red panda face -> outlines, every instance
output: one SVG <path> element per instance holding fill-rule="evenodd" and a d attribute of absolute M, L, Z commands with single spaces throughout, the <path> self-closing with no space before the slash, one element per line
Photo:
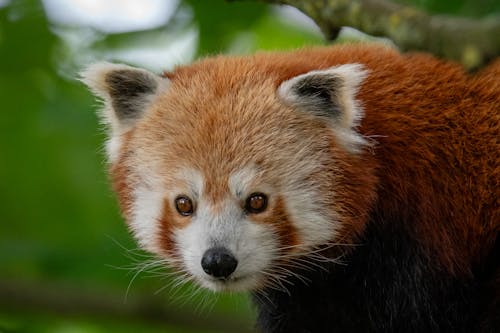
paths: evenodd
<path fill-rule="evenodd" d="M 284 78 L 260 68 L 250 61 L 220 59 L 209 60 L 161 77 L 143 70 L 121 65 L 100 64 L 90 67 L 84 74 L 84 81 L 107 103 L 102 117 L 110 129 L 108 148 L 112 178 L 128 225 L 142 247 L 170 261 L 172 265 L 202 285 L 213 290 L 253 290 L 275 283 L 278 277 L 290 274 L 288 269 L 297 258 L 345 238 L 344 229 L 352 216 L 346 216 L 346 211 L 353 208 L 340 199 L 339 192 L 349 191 L 345 181 L 350 158 L 355 158 L 366 142 L 354 130 L 361 116 L 361 109 L 355 99 L 356 89 L 366 74 L 360 65 L 350 64 Z"/>

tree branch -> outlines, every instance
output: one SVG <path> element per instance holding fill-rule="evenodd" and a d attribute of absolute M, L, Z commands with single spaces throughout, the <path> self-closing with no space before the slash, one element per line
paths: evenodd
<path fill-rule="evenodd" d="M 313 19 L 319 26 L 328 39 L 335 39 L 341 26 L 353 27 L 370 35 L 390 38 L 402 51 L 426 51 L 438 56 L 460 62 L 468 69 L 481 67 L 494 58 L 500 56 L 500 15 L 492 16 L 481 19 L 475 19 L 442 15 L 431 15 L 412 7 L 394 3 L 387 0 L 265 0 L 265 2 L 290 5 L 300 10 Z"/>
<path fill-rule="evenodd" d="M 91 290 L 81 287 L 66 285 L 0 279 L 0 311 L 27 313 L 32 312 L 52 313 L 67 317 L 84 315 L 96 318 L 102 318 L 128 322 L 141 321 L 158 325 L 175 326 L 189 330 L 207 330 L 224 333 L 237 332 L 252 332 L 252 326 L 249 322 L 239 318 L 224 316 L 220 314 L 213 314 L 205 316 L 191 312 L 189 308 L 183 310 L 167 305 L 163 299 L 136 295 L 128 297 L 126 303 L 122 294 L 116 294 L 108 290 Z"/>

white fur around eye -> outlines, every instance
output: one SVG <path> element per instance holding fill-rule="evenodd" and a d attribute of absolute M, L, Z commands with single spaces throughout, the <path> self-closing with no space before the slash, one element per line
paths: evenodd
<path fill-rule="evenodd" d="M 195 169 L 189 168 L 182 168 L 176 172 L 175 178 L 183 184 L 183 189 L 177 189 L 176 191 L 172 191 L 172 196 L 176 196 L 180 194 L 185 194 L 189 195 L 192 199 L 197 200 L 201 195 L 203 191 L 204 187 L 204 178 L 201 172 Z M 183 191 L 187 193 L 174 193 L 177 192 L 181 192 Z"/>
<path fill-rule="evenodd" d="M 257 166 L 248 166 L 237 171 L 231 174 L 229 178 L 229 188 L 232 195 L 240 199 L 244 198 L 248 193 L 251 189 L 251 184 L 254 179 L 258 173 Z"/>

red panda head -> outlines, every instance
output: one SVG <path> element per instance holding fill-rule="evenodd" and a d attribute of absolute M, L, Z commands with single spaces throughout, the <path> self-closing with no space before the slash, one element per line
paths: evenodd
<path fill-rule="evenodd" d="M 366 193 L 362 193 L 357 165 L 366 142 L 355 130 L 362 116 L 362 109 L 355 97 L 357 89 L 367 74 L 361 64 L 346 64 L 324 69 L 315 69 L 299 72 L 282 69 L 257 57 L 219 58 L 205 60 L 191 66 L 178 68 L 175 72 L 159 76 L 144 70 L 121 65 L 102 63 L 90 66 L 83 74 L 84 82 L 106 103 L 101 117 L 110 130 L 107 149 L 114 186 L 120 200 L 121 208 L 130 228 L 142 247 L 170 261 L 175 268 L 187 273 L 203 286 L 215 290 L 237 290 L 260 289 L 273 281 L 272 277 L 289 275 L 286 264 L 319 248 L 337 242 L 349 242 L 362 225 Z"/>

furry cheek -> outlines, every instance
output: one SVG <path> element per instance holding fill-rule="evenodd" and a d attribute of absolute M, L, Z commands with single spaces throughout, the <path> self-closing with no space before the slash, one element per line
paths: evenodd
<path fill-rule="evenodd" d="M 190 217 L 177 217 L 175 212 L 169 200 L 164 199 L 163 204 L 163 210 L 161 216 L 159 220 L 159 225 L 158 242 L 160 247 L 163 254 L 169 258 L 174 259 L 179 259 L 178 247 L 177 247 L 175 239 L 175 230 L 180 229 L 187 227 L 190 222 Z"/>
<path fill-rule="evenodd" d="M 299 245 L 300 239 L 296 228 L 292 223 L 288 214 L 282 197 L 278 197 L 275 201 L 273 207 L 271 207 L 271 212 L 264 213 L 262 216 L 258 215 L 250 215 L 249 217 L 252 222 L 259 224 L 275 232 L 281 249 L 290 249 Z"/>
<path fill-rule="evenodd" d="M 138 241 L 140 246 L 146 250 L 155 253 L 159 253 L 159 245 L 157 239 L 160 225 L 158 222 L 161 216 L 163 207 L 163 194 L 160 192 L 149 190 L 142 186 L 138 186 L 133 192 L 133 200 L 131 212 L 129 220 L 129 225 L 135 237 Z"/>

